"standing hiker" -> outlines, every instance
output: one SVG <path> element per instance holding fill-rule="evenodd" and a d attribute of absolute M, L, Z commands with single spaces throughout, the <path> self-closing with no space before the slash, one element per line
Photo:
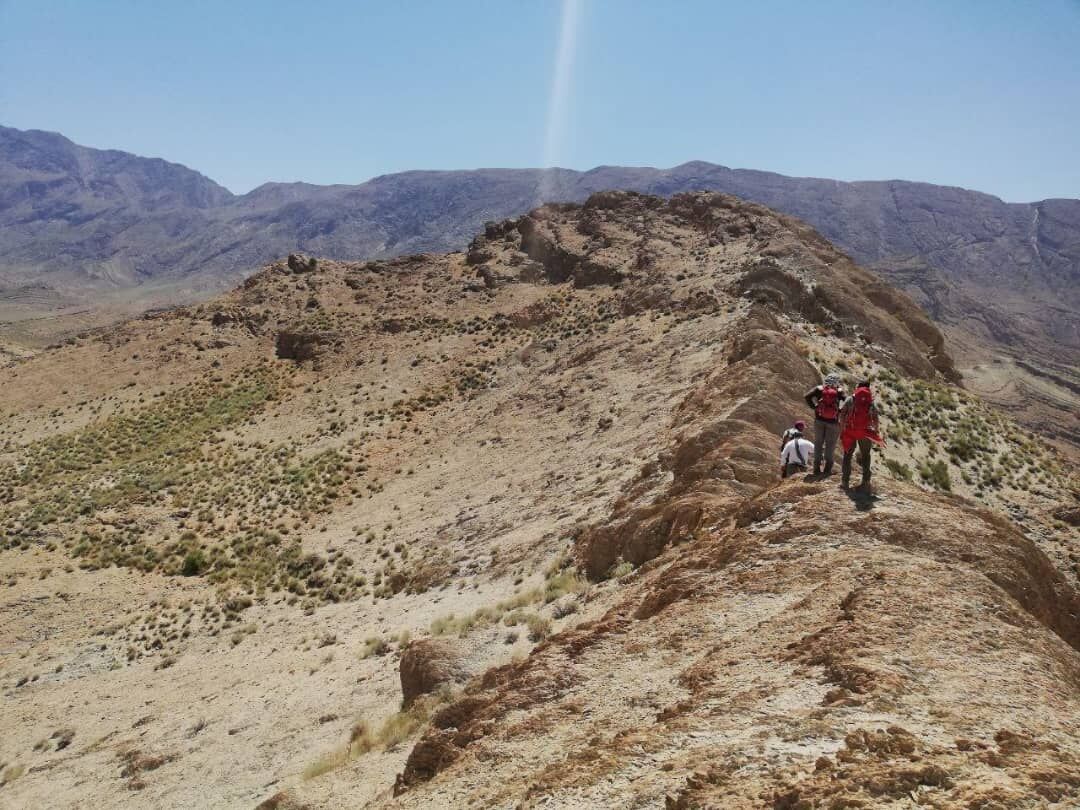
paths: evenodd
<path fill-rule="evenodd" d="M 805 401 L 815 412 L 814 461 L 814 474 L 819 476 L 822 472 L 821 466 L 824 461 L 824 475 L 831 475 L 836 444 L 840 433 L 839 418 L 840 408 L 845 399 L 845 395 L 838 377 L 834 373 L 826 376 L 822 385 L 817 386 L 805 395 Z"/>
<path fill-rule="evenodd" d="M 885 443 L 880 434 L 877 410 L 868 381 L 860 381 L 853 394 L 844 401 L 841 410 L 842 427 L 841 440 L 843 449 L 842 470 L 842 487 L 848 488 L 851 474 L 852 457 L 857 446 L 859 450 L 862 473 L 860 489 L 865 489 L 869 486 L 871 475 L 871 444 L 875 443 L 883 447 Z"/>
<path fill-rule="evenodd" d="M 781 453 L 781 477 L 786 478 L 798 472 L 806 470 L 809 458 L 813 455 L 814 447 L 809 441 L 803 438 L 801 432 L 795 430 L 794 434 L 784 447 Z"/>
<path fill-rule="evenodd" d="M 806 430 L 806 423 L 802 420 L 798 420 L 793 423 L 793 426 L 785 430 L 782 435 L 780 449 L 782 451 L 791 439 L 804 434 Z"/>

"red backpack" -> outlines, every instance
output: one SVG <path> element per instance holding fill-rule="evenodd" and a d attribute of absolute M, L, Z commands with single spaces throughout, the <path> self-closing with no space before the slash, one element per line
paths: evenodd
<path fill-rule="evenodd" d="M 849 430 L 863 432 L 872 429 L 876 430 L 871 412 L 871 406 L 873 402 L 873 396 L 869 388 L 861 387 L 856 389 L 853 395 L 854 402 L 851 412 L 848 416 L 846 425 Z"/>
<path fill-rule="evenodd" d="M 816 416 L 824 420 L 833 421 L 837 419 L 839 412 L 839 405 L 838 401 L 839 395 L 838 389 L 832 386 L 824 386 L 815 410 Z"/>

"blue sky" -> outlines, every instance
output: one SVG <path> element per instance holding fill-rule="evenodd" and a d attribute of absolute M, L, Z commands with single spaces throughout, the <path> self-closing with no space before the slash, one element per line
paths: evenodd
<path fill-rule="evenodd" d="M 160 2 L 0 0 L 0 124 L 58 131 L 88 146 L 120 149 L 185 163 L 240 193 L 268 180 L 355 183 L 379 174 L 415 168 L 521 167 L 553 164 L 582 169 L 602 164 L 671 166 L 695 158 L 731 166 L 851 180 L 901 178 L 977 188 L 1016 202 L 1055 196 L 1080 197 L 1080 0 L 905 2 L 654 2 L 650 0 L 550 0 L 346 2 L 297 1 Z"/>

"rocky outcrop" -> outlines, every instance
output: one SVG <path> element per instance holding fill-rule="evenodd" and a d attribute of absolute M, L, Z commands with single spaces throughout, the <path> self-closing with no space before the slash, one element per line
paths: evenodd
<path fill-rule="evenodd" d="M 334 331 L 300 327 L 282 329 L 276 335 L 276 356 L 280 359 L 288 359 L 300 362 L 315 360 L 326 350 L 340 341 L 340 335 Z"/>
<path fill-rule="evenodd" d="M 211 324 L 215 327 L 239 326 L 254 336 L 259 334 L 268 317 L 267 312 L 254 312 L 244 307 L 226 307 L 215 310 L 211 316 Z"/>
<path fill-rule="evenodd" d="M 411 642 L 402 653 L 399 665 L 399 673 L 404 708 L 408 708 L 418 697 L 435 692 L 442 687 L 462 682 L 467 676 L 467 671 L 460 653 L 451 643 L 444 639 L 430 638 Z"/>
<path fill-rule="evenodd" d="M 317 269 L 317 259 L 299 254 L 289 254 L 286 263 L 289 270 L 297 274 L 312 272 Z"/>

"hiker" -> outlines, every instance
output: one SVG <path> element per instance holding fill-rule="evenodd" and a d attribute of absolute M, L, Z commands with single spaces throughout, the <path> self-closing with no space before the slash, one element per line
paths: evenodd
<path fill-rule="evenodd" d="M 884 447 L 885 443 L 880 434 L 877 410 L 868 381 L 860 381 L 852 395 L 845 400 L 841 408 L 841 419 L 842 423 L 841 442 L 843 450 L 842 467 L 842 487 L 847 489 L 850 481 L 852 457 L 857 446 L 859 451 L 862 477 L 859 489 L 865 489 L 869 486 L 871 475 L 871 445 L 875 444 Z"/>
<path fill-rule="evenodd" d="M 806 470 L 809 458 L 813 455 L 814 447 L 811 442 L 803 438 L 801 431 L 796 431 L 784 447 L 781 453 L 781 477 L 786 478 L 798 472 Z"/>
<path fill-rule="evenodd" d="M 797 436 L 802 436 L 806 430 L 805 420 L 798 420 L 793 423 L 793 426 L 785 430 L 782 434 L 780 449 L 782 451 L 789 441 Z"/>
<path fill-rule="evenodd" d="M 815 414 L 814 455 L 814 474 L 819 476 L 822 472 L 821 466 L 824 461 L 824 475 L 831 475 L 836 444 L 840 433 L 839 418 L 840 408 L 845 399 L 845 394 L 839 379 L 834 373 L 825 377 L 823 384 L 817 386 L 805 395 L 805 400 Z"/>

